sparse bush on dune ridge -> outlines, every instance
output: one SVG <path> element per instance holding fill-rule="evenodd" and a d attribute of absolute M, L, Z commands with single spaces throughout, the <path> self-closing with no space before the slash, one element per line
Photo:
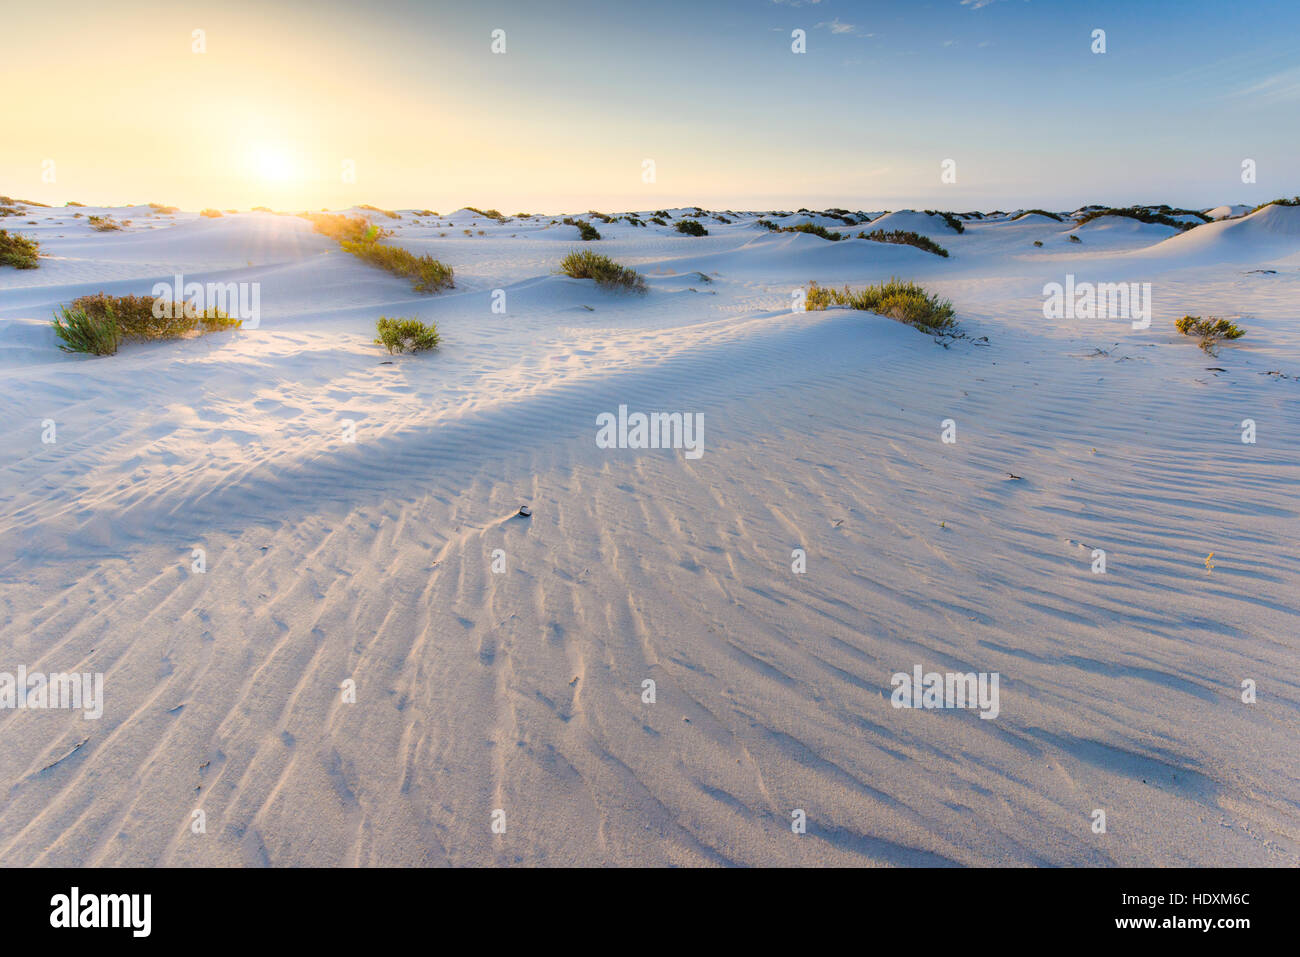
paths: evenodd
<path fill-rule="evenodd" d="M 633 269 L 620 265 L 609 258 L 589 250 L 573 250 L 562 259 L 560 267 L 562 273 L 573 278 L 594 280 L 598 286 L 621 288 L 644 294 L 648 288 L 644 278 Z"/>
<path fill-rule="evenodd" d="M 933 210 L 925 210 L 924 212 L 929 215 L 942 217 L 948 226 L 952 228 L 959 234 L 964 233 L 964 226 L 963 222 L 950 212 L 937 211 Z"/>
<path fill-rule="evenodd" d="M 315 230 L 339 242 L 342 249 L 364 261 L 411 280 L 413 289 L 418 292 L 430 293 L 454 286 L 454 269 L 426 254 L 418 256 L 401 247 L 384 245 L 379 241 L 393 233 L 373 224 L 366 217 L 324 213 L 307 213 L 302 216 L 311 222 Z"/>
<path fill-rule="evenodd" d="M 38 267 L 39 249 L 39 242 L 16 233 L 12 233 L 0 228 L 0 265 L 5 265 L 20 269 L 32 269 Z"/>
<path fill-rule="evenodd" d="M 452 268 L 428 255 L 417 256 L 402 247 L 384 245 L 378 242 L 355 242 L 346 240 L 340 243 L 342 249 L 365 261 L 397 275 L 409 278 L 415 292 L 430 293 L 454 286 L 454 272 Z"/>
<path fill-rule="evenodd" d="M 601 239 L 601 235 L 597 229 L 589 223 L 585 221 L 567 217 L 563 219 L 563 223 L 578 228 L 580 237 L 583 241 L 593 241 Z"/>
<path fill-rule="evenodd" d="M 698 237 L 708 235 L 708 231 L 698 221 L 690 219 L 683 219 L 678 221 L 675 228 L 679 232 L 688 235 Z"/>
<path fill-rule="evenodd" d="M 1251 214 L 1272 205 L 1289 207 L 1300 206 L 1300 195 L 1290 199 L 1280 198 L 1261 204 L 1252 209 Z"/>
<path fill-rule="evenodd" d="M 950 302 L 928 293 L 917 284 L 894 278 L 886 282 L 868 286 L 860 290 L 852 290 L 846 285 L 843 290 L 821 287 L 814 282 L 808 288 L 805 303 L 809 311 L 823 310 L 832 305 L 873 312 L 915 327 L 931 334 L 950 332 L 955 329 L 954 310 Z"/>
<path fill-rule="evenodd" d="M 1081 226 L 1105 216 L 1111 216 L 1132 219 L 1143 223 L 1164 225 L 1187 231 L 1201 224 L 1181 221 L 1163 212 L 1153 212 L 1143 207 L 1133 207 L 1119 208 L 1105 207 L 1091 210 L 1078 220 L 1076 226 Z M 1193 213 L 1205 220 L 1203 214 L 1194 211 L 1174 210 L 1164 207 L 1172 213 L 1185 214 Z"/>
<path fill-rule="evenodd" d="M 1064 222 L 1060 215 L 1041 209 L 1036 208 L 1027 210 L 1019 215 L 1012 221 L 1017 221 L 1031 215 L 1037 214 L 1054 220 L 1058 222 Z"/>
<path fill-rule="evenodd" d="M 948 251 L 927 237 L 911 231 L 896 230 L 892 231 L 879 231 L 870 233 L 863 231 L 858 234 L 858 238 L 893 244 L 903 244 L 912 246 L 945 258 L 949 256 Z"/>

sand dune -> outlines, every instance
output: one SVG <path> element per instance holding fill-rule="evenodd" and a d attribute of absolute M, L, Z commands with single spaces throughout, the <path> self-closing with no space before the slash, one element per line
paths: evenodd
<path fill-rule="evenodd" d="M 0 861 L 6 865 L 661 864 L 1214 864 L 1295 866 L 1300 860 L 1297 500 L 1299 209 L 1271 208 L 1181 234 L 1121 219 L 1078 228 L 1041 217 L 968 223 L 960 236 L 926 213 L 893 213 L 867 227 L 922 231 L 953 251 L 947 260 L 905 246 L 765 232 L 750 213 L 694 239 L 667 227 L 604 223 L 595 249 L 641 270 L 651 289 L 641 298 L 555 275 L 574 229 L 539 220 L 461 226 L 464 213 L 383 222 L 398 243 L 456 266 L 457 288 L 431 297 L 344 254 L 293 216 L 180 214 L 97 234 L 62 210 L 38 234 L 50 258 L 37 271 L 0 273 L 0 499 L 0 670 L 102 671 L 107 703 L 97 722 L 64 711 L 0 711 Z M 257 329 L 126 348 L 102 360 L 60 354 L 46 321 L 51 309 L 88 290 L 143 294 L 173 273 L 261 282 L 265 315 Z M 810 281 L 859 284 L 897 274 L 953 299 L 965 337 L 943 343 L 883 317 L 843 310 L 792 314 L 790 293 Z M 1155 321 L 1043 319 L 1042 287 L 1069 272 L 1098 281 L 1153 281 Z M 890 675 L 923 668 L 1001 674 L 1001 714 L 892 708 Z M 703 414 L 705 454 L 597 447 L 595 417 L 620 407 Z M 444 342 L 434 354 L 391 357 L 371 343 L 379 314 L 436 319 Z M 1183 312 L 1239 317 L 1249 335 L 1212 360 L 1172 329 Z M 1259 682 L 1259 704 L 1240 702 L 1244 678 Z M 1242 419 L 1258 422 L 1258 443 L 1241 443 Z M 1095 808 L 1107 810 L 1108 834 L 1091 832 Z M 807 812 L 808 834 L 791 833 L 793 810 Z M 206 812 L 207 835 L 190 833 L 193 810 Z M 1090 570 L 1096 547 L 1107 550 L 1107 573 Z M 505 810 L 507 833 L 490 832 L 493 810 Z M 491 311 L 494 289 L 506 290 L 507 314 Z M 193 548 L 206 550 L 206 572 L 191 571 Z M 40 441 L 45 419 L 57 422 L 57 442 Z M 793 550 L 806 551 L 807 573 L 792 572 Z M 958 442 L 939 440 L 951 417 Z"/>

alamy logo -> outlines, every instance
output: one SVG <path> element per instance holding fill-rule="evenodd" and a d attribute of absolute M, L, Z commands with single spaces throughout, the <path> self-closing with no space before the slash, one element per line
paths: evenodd
<path fill-rule="evenodd" d="M 0 709 L 34 710 L 59 709 L 83 710 L 83 717 L 90 720 L 101 718 L 103 711 L 103 673 L 29 673 L 24 666 L 18 666 L 17 675 L 0 671 Z"/>
<path fill-rule="evenodd" d="M 197 282 L 185 282 L 183 274 L 176 274 L 172 283 L 160 282 L 153 285 L 152 294 L 155 298 L 153 309 L 154 318 L 172 318 L 173 302 L 182 303 L 186 318 L 202 317 L 208 309 L 215 309 L 229 317 L 241 320 L 240 329 L 249 330 L 258 328 L 260 324 L 260 282 L 201 283 Z"/>
<path fill-rule="evenodd" d="M 1043 285 L 1043 316 L 1049 319 L 1092 319 L 1097 318 L 1130 319 L 1133 330 L 1149 329 L 1151 321 L 1151 283 L 1076 283 L 1074 274 L 1067 274 L 1065 284 L 1053 282 Z"/>
<path fill-rule="evenodd" d="M 69 894 L 58 894 L 51 898 L 50 926 L 56 928 L 130 928 L 136 938 L 148 937 L 151 932 L 151 894 L 81 894 L 78 887 L 73 886 Z"/>
<path fill-rule="evenodd" d="M 916 664 L 911 674 L 899 672 L 892 675 L 891 684 L 894 690 L 890 700 L 894 709 L 960 709 L 979 708 L 981 719 L 995 719 L 999 713 L 999 673 L 923 673 L 922 665 Z"/>
<path fill-rule="evenodd" d="M 596 416 L 597 427 L 596 444 L 601 449 L 684 449 L 686 459 L 699 459 L 703 453 L 703 413 L 628 413 L 626 405 L 619 405 L 617 415 L 607 411 Z"/>

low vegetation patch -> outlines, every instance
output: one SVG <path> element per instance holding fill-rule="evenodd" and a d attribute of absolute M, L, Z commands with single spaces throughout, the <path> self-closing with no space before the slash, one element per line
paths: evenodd
<path fill-rule="evenodd" d="M 1017 221 L 1031 215 L 1037 214 L 1049 218 L 1058 222 L 1063 222 L 1062 217 L 1058 214 L 1041 209 L 1034 208 L 1024 212 L 1013 221 Z"/>
<path fill-rule="evenodd" d="M 454 286 L 454 269 L 426 254 L 418 256 L 401 247 L 384 245 L 379 241 L 393 233 L 373 224 L 366 217 L 324 213 L 305 213 L 303 217 L 311 221 L 315 230 L 338 241 L 343 250 L 370 264 L 411 280 L 413 289 L 418 292 L 430 293 Z"/>
<path fill-rule="evenodd" d="M 20 269 L 32 269 L 38 267 L 39 247 L 38 242 L 19 234 L 0 229 L 0 265 L 5 265 Z"/>
<path fill-rule="evenodd" d="M 574 226 L 579 229 L 580 238 L 584 241 L 592 241 L 601 239 L 601 235 L 597 229 L 589 223 L 585 221 L 567 217 L 562 221 L 566 225 Z"/>
<path fill-rule="evenodd" d="M 117 231 L 130 224 L 130 220 L 124 220 L 120 222 L 113 219 L 111 215 L 98 216 L 94 215 L 89 215 L 88 221 L 92 228 L 97 231 Z"/>
<path fill-rule="evenodd" d="M 858 238 L 887 243 L 909 245 L 945 258 L 949 256 L 948 251 L 927 237 L 912 231 L 894 230 L 869 233 L 863 231 L 858 234 Z"/>
<path fill-rule="evenodd" d="M 341 243 L 345 241 L 356 242 L 374 242 L 392 233 L 372 224 L 365 216 L 348 216 L 344 214 L 323 213 L 305 213 L 302 217 L 311 222 L 315 231 Z"/>
<path fill-rule="evenodd" d="M 780 228 L 779 232 L 794 232 L 815 235 L 823 239 L 830 241 L 838 241 L 846 237 L 843 234 L 831 231 L 823 226 L 810 223 L 802 223 L 797 225 Z"/>
<path fill-rule="evenodd" d="M 148 203 L 147 205 L 158 214 L 166 215 L 170 215 L 179 211 L 178 207 L 155 203 Z"/>
<path fill-rule="evenodd" d="M 1078 220 L 1077 226 L 1081 226 L 1104 216 L 1113 216 L 1127 218 L 1148 224 L 1158 224 L 1173 227 L 1184 231 L 1192 229 L 1198 224 L 1181 221 L 1163 212 L 1155 212 L 1142 207 L 1112 208 L 1109 207 L 1090 211 Z"/>
<path fill-rule="evenodd" d="M 1251 210 L 1252 213 L 1271 205 L 1288 206 L 1286 207 L 1300 206 L 1300 195 L 1290 199 L 1280 198 L 1264 203 Z"/>
<path fill-rule="evenodd" d="M 218 218 L 223 216 L 220 210 L 213 208 L 206 208 L 201 210 L 199 215 L 202 217 L 213 218 Z"/>
<path fill-rule="evenodd" d="M 703 225 L 696 220 L 688 219 L 678 220 L 675 227 L 678 232 L 688 235 L 698 237 L 708 235 L 708 232 Z"/>
<path fill-rule="evenodd" d="M 454 286 L 454 272 L 452 268 L 428 255 L 417 256 L 402 247 L 384 245 L 375 241 L 344 241 L 339 244 L 343 250 L 356 256 L 364 261 L 411 280 L 413 289 L 418 292 L 430 293 Z"/>
<path fill-rule="evenodd" d="M 620 288 L 644 294 L 648 288 L 644 278 L 634 270 L 616 263 L 608 257 L 588 250 L 575 250 L 566 255 L 559 264 L 562 273 L 573 278 L 594 280 L 597 285 L 614 288 Z"/>
<path fill-rule="evenodd" d="M 103 320 L 113 316 L 123 339 L 129 340 L 152 341 L 178 338 L 193 332 L 206 333 L 239 327 L 241 320 L 231 318 L 225 313 L 213 308 L 200 312 L 193 303 L 176 301 L 155 296 L 111 296 L 100 292 L 75 298 L 70 307 L 75 311 L 82 311 L 95 320 Z"/>
<path fill-rule="evenodd" d="M 395 318 L 381 317 L 377 322 L 378 337 L 373 342 L 385 346 L 390 354 L 400 353 L 405 351 L 416 352 L 433 348 L 438 345 L 440 338 L 434 323 L 425 324 L 417 318 Z"/>
<path fill-rule="evenodd" d="M 477 214 L 486 218 L 501 221 L 505 220 L 506 217 L 496 209 L 483 210 L 466 205 L 465 209 L 469 211 Z"/>
<path fill-rule="evenodd" d="M 856 291 L 846 286 L 841 290 L 821 287 L 814 283 L 810 284 L 806 298 L 806 309 L 811 310 L 823 310 L 832 305 L 873 312 L 915 327 L 931 334 L 950 332 L 955 329 L 954 310 L 950 302 L 928 293 L 917 284 L 894 278 L 887 282 L 871 285 Z"/>
<path fill-rule="evenodd" d="M 1239 339 L 1245 335 L 1245 331 L 1227 319 L 1213 317 L 1205 318 L 1187 315 L 1176 321 L 1176 329 L 1184 335 L 1197 338 L 1199 346 L 1209 355 L 1217 355 L 1216 348 L 1222 341 Z"/>
<path fill-rule="evenodd" d="M 152 341 L 178 338 L 194 333 L 201 334 L 239 327 L 240 322 L 213 308 L 200 312 L 192 303 L 174 302 L 150 296 L 108 296 L 102 292 L 77 298 L 67 307 L 60 307 L 52 324 L 64 351 L 101 355 L 114 355 L 123 340 Z"/>
<path fill-rule="evenodd" d="M 952 228 L 959 234 L 964 233 L 964 225 L 960 219 L 950 212 L 937 211 L 931 210 L 924 210 L 927 215 L 939 216 L 943 218 L 948 226 Z"/>
<path fill-rule="evenodd" d="M 399 220 L 402 218 L 400 214 L 392 210 L 387 210 L 367 204 L 360 204 L 357 208 L 379 213 L 391 219 Z"/>

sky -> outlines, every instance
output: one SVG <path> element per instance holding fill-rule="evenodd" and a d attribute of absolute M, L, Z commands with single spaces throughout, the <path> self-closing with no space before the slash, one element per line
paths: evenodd
<path fill-rule="evenodd" d="M 654 0 L 475 0 L 310 0 L 43 0 L 38 4 L 6 4 L 0 64 L 0 194 L 57 205 L 160 202 L 185 208 L 341 208 L 364 202 L 387 208 L 499 208 L 503 213 L 649 209 L 699 205 L 717 209 L 1075 208 L 1084 204 L 1162 203 L 1200 208 L 1300 194 L 1300 3 L 1190 0 Z M 1256 183 L 1241 181 L 1245 160 L 1254 160 Z M 805 53 L 793 52 L 795 29 L 805 31 Z M 1094 30 L 1105 30 L 1105 53 L 1094 52 Z"/>

